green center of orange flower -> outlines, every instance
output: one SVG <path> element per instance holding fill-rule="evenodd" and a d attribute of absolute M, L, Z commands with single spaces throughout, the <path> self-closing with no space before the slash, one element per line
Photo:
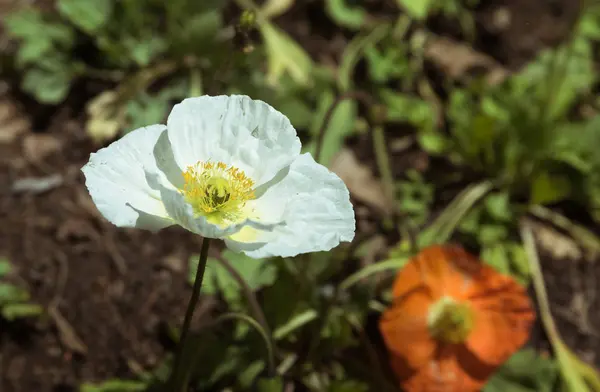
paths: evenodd
<path fill-rule="evenodd" d="M 470 305 L 462 302 L 458 302 L 450 297 L 444 297 L 430 307 L 428 318 L 428 324 L 429 330 L 433 338 L 446 343 L 458 344 L 466 340 L 474 325 L 474 314 Z"/>

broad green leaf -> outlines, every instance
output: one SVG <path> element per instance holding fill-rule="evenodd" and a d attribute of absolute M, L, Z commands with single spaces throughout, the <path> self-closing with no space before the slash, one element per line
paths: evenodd
<path fill-rule="evenodd" d="M 466 233 L 473 234 L 477 234 L 479 230 L 482 213 L 483 209 L 475 207 L 462 219 L 459 226 L 460 230 Z"/>
<path fill-rule="evenodd" d="M 129 101 L 127 104 L 126 109 L 128 121 L 128 127 L 131 131 L 150 124 L 156 124 L 163 123 L 168 112 L 169 109 L 168 100 L 159 95 L 152 96 L 144 92 L 134 99 Z"/>
<path fill-rule="evenodd" d="M 47 104 L 57 104 L 64 100 L 68 93 L 73 76 L 68 65 L 62 65 L 58 64 L 57 67 L 47 68 L 41 68 L 35 67 L 27 70 L 21 84 L 22 89 L 35 97 L 39 102 Z"/>
<path fill-rule="evenodd" d="M 396 0 L 399 6 L 408 12 L 410 16 L 416 19 L 421 20 L 425 19 L 428 15 L 430 9 L 435 2 L 432 0 Z"/>
<path fill-rule="evenodd" d="M 396 92 L 390 89 L 380 89 L 379 92 L 380 97 L 387 108 L 387 120 L 393 122 L 407 122 L 413 125 L 423 131 L 434 131 L 434 122 L 436 117 L 435 112 L 428 102 L 416 96 Z"/>
<path fill-rule="evenodd" d="M 275 378 L 268 378 L 270 379 L 265 378 L 259 379 L 257 383 L 257 392 L 280 392 L 284 390 L 284 385 L 283 380 L 280 376 Z"/>
<path fill-rule="evenodd" d="M 523 284 L 527 284 L 529 282 L 531 275 L 530 265 L 528 260 L 527 255 L 523 247 L 520 243 L 512 243 L 507 245 L 507 250 L 509 254 L 512 269 L 514 273 L 513 273 Z"/>
<path fill-rule="evenodd" d="M 128 380 L 116 379 L 112 379 L 99 384 L 95 384 L 87 383 L 82 384 L 80 388 L 80 392 L 140 392 L 145 390 L 148 386 L 145 382 Z"/>
<path fill-rule="evenodd" d="M 491 245 L 496 244 L 500 242 L 508 237 L 508 230 L 505 225 L 495 224 L 482 224 L 479 228 L 478 239 L 482 244 Z"/>
<path fill-rule="evenodd" d="M 147 66 L 168 48 L 168 43 L 161 36 L 148 35 L 147 37 L 141 38 L 128 37 L 121 39 L 121 42 L 130 57 L 138 66 L 143 67 Z"/>
<path fill-rule="evenodd" d="M 497 271 L 504 274 L 510 274 L 510 261 L 504 246 L 500 244 L 496 245 L 492 245 L 484 248 L 481 253 L 480 257 L 486 264 L 492 267 Z"/>
<path fill-rule="evenodd" d="M 8 275 L 12 270 L 12 265 L 8 260 L 8 259 L 0 257 L 0 278 L 1 278 Z"/>
<path fill-rule="evenodd" d="M 541 204 L 541 205 L 553 203 L 563 200 L 571 194 L 571 183 L 566 176 L 558 174 L 551 174 L 547 172 L 542 172 L 535 176 L 531 185 L 530 202 L 533 204 Z"/>
<path fill-rule="evenodd" d="M 368 15 L 365 10 L 357 6 L 352 6 L 348 5 L 347 0 L 327 0 L 325 3 L 325 10 L 332 19 L 339 25 L 355 30 L 360 28 L 365 22 Z"/>
<path fill-rule="evenodd" d="M 0 282 L 0 306 L 8 304 L 21 302 L 28 301 L 30 297 L 29 293 L 24 289 L 8 283 L 4 283 Z"/>
<path fill-rule="evenodd" d="M 532 349 L 524 349 L 511 357 L 497 372 L 488 382 L 483 389 L 483 392 L 551 392 L 555 391 L 555 385 L 557 381 L 557 367 L 555 362 L 548 358 L 543 358 Z"/>
<path fill-rule="evenodd" d="M 311 59 L 301 46 L 282 30 L 267 21 L 263 21 L 260 25 L 259 28 L 263 36 L 268 58 L 269 68 L 267 78 L 268 82 L 273 85 L 277 85 L 279 80 L 283 74 L 287 72 L 297 83 L 308 86 L 311 82 L 311 71 L 313 64 Z"/>
<path fill-rule="evenodd" d="M 323 139 L 321 154 L 319 163 L 328 166 L 332 159 L 342 147 L 346 137 L 350 136 L 354 130 L 354 124 L 357 117 L 357 105 L 355 101 L 350 99 L 346 99 L 338 103 L 325 130 L 325 135 Z M 313 118 L 313 123 L 311 127 L 311 132 L 316 138 L 322 127 L 326 114 L 330 109 L 335 100 L 334 93 L 330 90 L 326 90 L 320 97 L 317 110 Z M 306 148 L 314 152 L 315 143 L 312 144 Z"/>
<path fill-rule="evenodd" d="M 351 380 L 336 380 L 331 382 L 327 389 L 327 392 L 368 392 L 370 389 L 368 385 L 362 382 Z"/>
<path fill-rule="evenodd" d="M 418 141 L 420 146 L 427 152 L 434 155 L 439 155 L 444 153 L 448 148 L 450 143 L 446 137 L 440 133 L 435 131 L 428 131 L 424 132 L 418 132 Z"/>
<path fill-rule="evenodd" d="M 5 18 L 4 25 L 9 35 L 13 37 L 22 39 L 16 57 L 16 61 L 18 68 L 33 63 L 54 51 L 61 49 L 70 49 L 74 40 L 74 31 L 65 24 L 52 23 L 45 21 L 39 11 L 32 9 L 24 9 L 11 14 Z"/>
<path fill-rule="evenodd" d="M 255 290 L 271 285 L 275 281 L 277 269 L 270 259 L 254 259 L 241 253 L 236 253 L 229 250 L 224 250 L 222 256 L 244 280 L 249 287 Z M 240 296 L 241 288 L 237 281 L 231 275 L 225 267 L 223 267 L 219 261 L 213 258 L 209 258 L 205 272 L 202 288 L 202 292 L 206 294 L 213 295 L 221 292 L 225 298 L 232 300 Z M 198 256 L 194 255 L 190 258 L 189 265 L 189 276 L 188 280 L 192 285 L 195 278 L 195 273 L 198 261 Z"/>
<path fill-rule="evenodd" d="M 58 9 L 60 13 L 72 23 L 84 31 L 89 34 L 95 34 L 107 23 L 111 16 L 113 4 L 113 0 L 96 0 L 92 1 L 86 0 L 58 0 Z"/>
<path fill-rule="evenodd" d="M 486 210 L 491 217 L 499 221 L 506 222 L 510 221 L 512 219 L 513 215 L 511 211 L 510 204 L 509 196 L 508 192 L 500 192 L 496 193 L 493 193 L 487 196 L 484 202 L 485 204 Z"/>
<path fill-rule="evenodd" d="M 43 309 L 40 305 L 27 303 L 10 303 L 1 307 L 1 311 L 2 317 L 9 321 L 13 321 L 17 319 L 36 317 L 43 313 Z"/>
<path fill-rule="evenodd" d="M 186 45 L 184 49 L 188 50 L 191 46 L 195 53 L 200 53 L 215 44 L 215 37 L 223 25 L 223 21 L 222 12 L 217 9 L 212 9 L 190 17 L 188 21 L 183 25 L 180 33 L 181 39 Z"/>

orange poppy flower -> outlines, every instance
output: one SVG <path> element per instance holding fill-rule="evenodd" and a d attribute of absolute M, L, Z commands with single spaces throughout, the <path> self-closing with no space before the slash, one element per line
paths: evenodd
<path fill-rule="evenodd" d="M 499 273 L 459 247 L 445 246 L 432 246 L 423 250 L 406 265 L 398 274 L 393 287 L 394 303 L 384 313 L 380 322 L 380 328 L 386 345 L 391 355 L 391 365 L 406 392 L 472 392 L 479 391 L 496 368 L 505 361 L 527 341 L 535 315 L 525 289 L 510 277 Z"/>

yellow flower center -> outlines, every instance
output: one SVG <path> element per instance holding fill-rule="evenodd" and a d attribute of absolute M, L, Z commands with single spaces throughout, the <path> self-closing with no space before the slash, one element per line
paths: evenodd
<path fill-rule="evenodd" d="M 247 201 L 255 199 L 254 182 L 241 170 L 233 166 L 229 166 L 222 162 L 199 162 L 187 168 L 183 175 L 185 183 L 181 191 L 187 202 L 191 205 L 198 216 L 206 216 L 210 222 L 221 225 L 229 225 L 243 220 L 245 215 L 243 209 Z"/>
<path fill-rule="evenodd" d="M 458 344 L 465 341 L 473 328 L 474 322 L 474 314 L 471 306 L 465 303 L 455 301 L 452 297 L 444 297 L 431 306 L 428 317 L 428 324 L 429 330 L 433 338 L 446 343 Z"/>

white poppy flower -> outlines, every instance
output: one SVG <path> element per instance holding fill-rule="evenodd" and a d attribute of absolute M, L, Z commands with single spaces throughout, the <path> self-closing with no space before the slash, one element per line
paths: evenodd
<path fill-rule="evenodd" d="M 89 162 L 82 168 L 91 197 L 103 216 L 119 227 L 133 227 L 155 231 L 176 224 L 205 237 L 224 239 L 228 247 L 256 258 L 274 256 L 288 257 L 307 252 L 330 250 L 342 241 L 351 241 L 354 237 L 355 219 L 347 188 L 340 178 L 318 163 L 308 154 L 300 154 L 301 144 L 295 130 L 286 117 L 264 102 L 244 96 L 204 96 L 186 99 L 174 107 L 168 118 L 167 125 L 153 125 L 132 131 L 119 140 L 91 155 Z"/>

